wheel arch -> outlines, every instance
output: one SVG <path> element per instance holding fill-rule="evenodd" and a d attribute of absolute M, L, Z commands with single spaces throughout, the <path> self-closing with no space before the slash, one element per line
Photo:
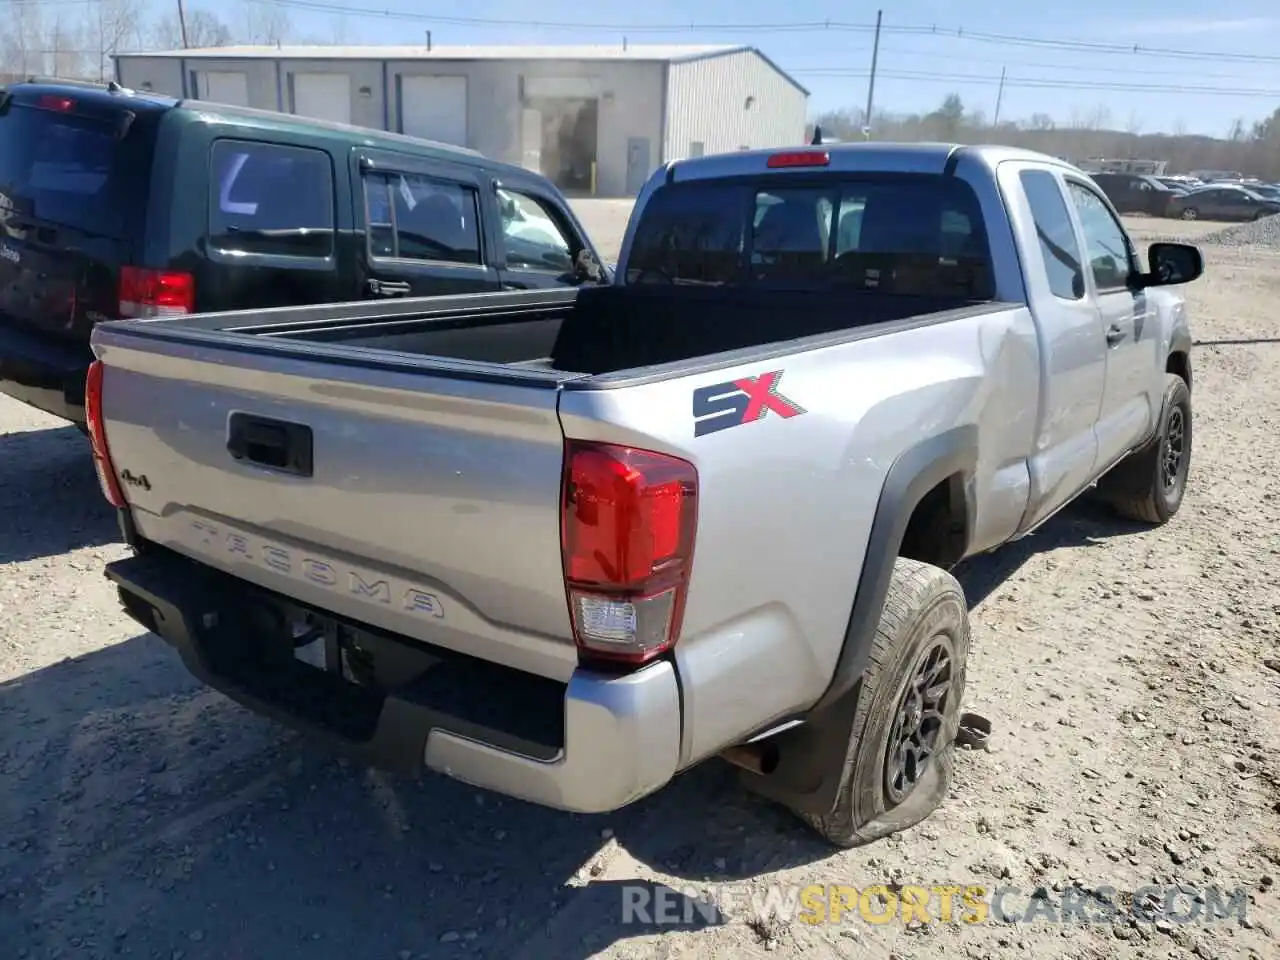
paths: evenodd
<path fill-rule="evenodd" d="M 878 501 L 842 647 L 833 676 L 826 692 L 811 710 L 816 712 L 831 704 L 855 685 L 865 666 L 897 557 L 903 554 L 904 545 L 917 555 L 912 557 L 949 568 L 965 556 L 974 526 L 974 499 L 968 490 L 976 469 L 979 439 L 977 425 L 962 425 L 927 439 L 904 451 L 890 466 Z M 909 541 L 908 536 L 934 521 L 943 502 L 948 515 L 963 532 L 951 532 L 942 551 L 928 556 L 919 540 Z"/>
<path fill-rule="evenodd" d="M 1192 344 L 1191 334 L 1184 328 L 1179 328 L 1174 334 L 1171 340 L 1168 356 L 1166 362 L 1165 372 L 1179 375 L 1186 383 L 1190 393 L 1192 389 L 1192 366 L 1190 356 Z"/>

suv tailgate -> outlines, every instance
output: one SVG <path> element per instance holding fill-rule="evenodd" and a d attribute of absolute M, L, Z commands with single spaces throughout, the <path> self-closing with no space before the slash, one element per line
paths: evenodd
<path fill-rule="evenodd" d="M 94 351 L 104 363 L 103 416 L 112 460 L 140 536 L 279 593 L 370 625 L 560 681 L 568 680 L 576 662 L 562 573 L 558 516 L 564 439 L 557 414 L 558 384 L 565 374 L 279 341 L 242 334 L 173 330 L 140 322 L 111 323 L 94 331 Z"/>
<path fill-rule="evenodd" d="M 119 316 L 118 282 L 121 264 L 137 263 L 142 253 L 159 110 L 127 102 L 116 103 L 98 91 L 75 94 L 14 95 L 0 105 L 0 283 L 0 323 L 77 346 L 82 351 L 94 323 Z"/>

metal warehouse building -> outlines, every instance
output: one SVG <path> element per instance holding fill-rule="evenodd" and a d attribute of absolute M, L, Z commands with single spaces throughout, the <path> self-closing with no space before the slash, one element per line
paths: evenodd
<path fill-rule="evenodd" d="M 633 195 L 660 162 L 702 154 L 803 143 L 809 92 L 752 46 L 622 46 L 614 47 L 305 47 L 237 46 L 117 55 L 117 80 L 127 88 L 262 108 L 383 129 L 470 147 L 488 156 L 542 172 L 571 194 Z"/>

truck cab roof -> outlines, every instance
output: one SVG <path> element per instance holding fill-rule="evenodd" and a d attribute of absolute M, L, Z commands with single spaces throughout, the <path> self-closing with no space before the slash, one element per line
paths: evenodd
<path fill-rule="evenodd" d="M 860 170 L 891 171 L 910 173 L 939 174 L 945 172 L 949 162 L 954 164 L 961 155 L 975 157 L 990 169 L 1007 160 L 1023 160 L 1075 170 L 1072 165 L 1056 157 L 1030 150 L 999 145 L 970 145 L 951 142 L 873 142 L 837 143 L 779 148 L 765 148 L 673 161 L 666 166 L 666 181 L 716 178 L 753 173 L 815 172 L 819 168 L 835 172 L 856 172 Z M 827 155 L 828 161 L 807 163 L 791 162 L 779 167 L 761 169 L 760 160 L 783 155 Z"/>

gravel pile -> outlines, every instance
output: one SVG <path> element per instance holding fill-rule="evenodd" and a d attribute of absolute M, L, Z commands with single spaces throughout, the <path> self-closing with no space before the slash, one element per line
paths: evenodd
<path fill-rule="evenodd" d="M 1280 249 L 1280 215 L 1274 215 L 1260 220 L 1231 226 L 1205 235 L 1199 238 L 1199 243 L 1237 247 L 1244 246 L 1259 245 Z"/>

